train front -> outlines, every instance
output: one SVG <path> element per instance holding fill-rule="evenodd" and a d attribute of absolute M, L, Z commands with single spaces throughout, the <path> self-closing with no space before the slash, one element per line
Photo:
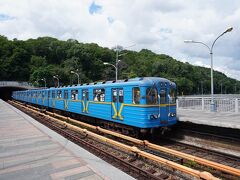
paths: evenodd
<path fill-rule="evenodd" d="M 154 78 L 152 82 L 152 86 L 148 88 L 146 94 L 147 100 L 146 100 L 148 105 L 148 102 L 155 102 L 152 104 L 156 104 L 155 108 L 151 108 L 151 112 L 149 115 L 148 113 L 150 121 L 154 127 L 151 128 L 151 132 L 155 131 L 159 131 L 163 132 L 168 129 L 177 122 L 176 111 L 176 85 L 175 83 L 163 78 Z"/>

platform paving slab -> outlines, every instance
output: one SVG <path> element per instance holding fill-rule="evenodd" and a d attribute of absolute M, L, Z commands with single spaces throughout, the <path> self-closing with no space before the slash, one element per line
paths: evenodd
<path fill-rule="evenodd" d="M 178 109 L 177 112 L 177 116 L 179 121 L 185 122 L 189 122 L 197 124 L 207 125 L 212 126 L 229 128 L 238 129 L 240 129 L 240 113 L 235 113 L 213 112 L 197 110 L 190 110 L 182 109 Z"/>
<path fill-rule="evenodd" d="M 128 180 L 135 179 L 125 173 L 104 161 L 75 144 L 43 125 L 9 104 L 0 99 L 0 180 L 9 180 L 22 179 L 26 180 L 35 179 L 65 179 L 69 180 L 82 179 L 86 180 L 117 179 Z"/>

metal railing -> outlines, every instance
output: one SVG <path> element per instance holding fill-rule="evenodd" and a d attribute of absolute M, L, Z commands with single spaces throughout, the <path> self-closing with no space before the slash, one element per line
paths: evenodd
<path fill-rule="evenodd" d="M 20 87 L 29 88 L 33 88 L 35 87 L 30 84 L 31 83 L 25 82 L 11 81 L 0 81 L 0 87 Z"/>
<path fill-rule="evenodd" d="M 192 97 L 178 97 L 177 102 L 177 108 L 180 109 L 190 109 L 206 111 L 210 111 L 211 97 L 196 97 L 190 96 Z M 230 97 L 224 96 L 226 97 L 215 97 L 214 99 L 216 107 L 216 111 L 219 112 L 231 112 L 240 113 L 240 97 Z"/>

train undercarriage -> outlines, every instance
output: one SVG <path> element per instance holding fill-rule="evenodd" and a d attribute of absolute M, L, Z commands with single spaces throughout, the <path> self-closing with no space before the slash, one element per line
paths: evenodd
<path fill-rule="evenodd" d="M 24 102 L 22 102 L 29 105 L 34 106 L 44 111 L 46 110 L 54 113 L 68 117 L 93 125 L 97 126 L 116 132 L 133 137 L 144 138 L 148 137 L 149 138 L 154 136 L 155 135 L 164 135 L 165 132 L 170 130 L 170 128 L 169 127 L 149 128 L 138 128 L 122 124 L 121 124 L 117 122 L 112 122 L 97 118 L 75 113 L 65 111 L 52 108 L 38 105 Z"/>

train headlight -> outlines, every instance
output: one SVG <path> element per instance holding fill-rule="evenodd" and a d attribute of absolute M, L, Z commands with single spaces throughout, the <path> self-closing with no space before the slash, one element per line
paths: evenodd
<path fill-rule="evenodd" d="M 168 116 L 171 117 L 175 117 L 176 115 L 176 113 L 169 113 Z"/>

